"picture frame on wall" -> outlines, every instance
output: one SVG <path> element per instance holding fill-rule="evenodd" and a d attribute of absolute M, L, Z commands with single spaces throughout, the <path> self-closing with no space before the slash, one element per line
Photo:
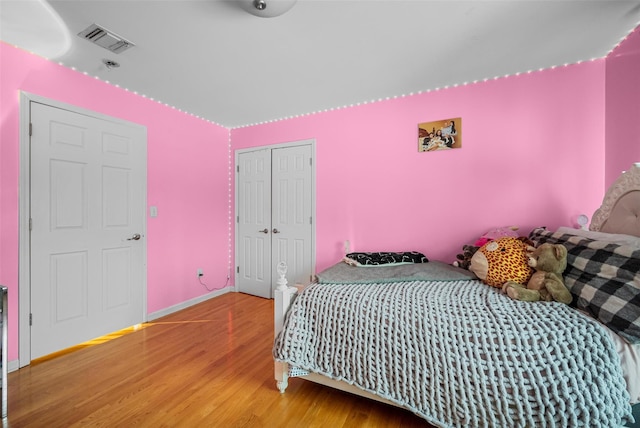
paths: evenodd
<path fill-rule="evenodd" d="M 418 123 L 418 152 L 424 152 L 439 151 L 460 148 L 462 147 L 462 119 L 459 117 L 435 121 Z"/>

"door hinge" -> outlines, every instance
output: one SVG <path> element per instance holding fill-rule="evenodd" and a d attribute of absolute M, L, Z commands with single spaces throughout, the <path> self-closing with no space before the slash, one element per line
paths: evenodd
<path fill-rule="evenodd" d="M 239 174 L 240 171 L 240 167 L 241 166 L 237 165 L 236 169 Z"/>
<path fill-rule="evenodd" d="M 240 271 L 240 267 L 238 265 L 236 271 L 239 275 Z"/>
<path fill-rule="evenodd" d="M 239 223 L 239 214 L 237 217 L 237 223 Z"/>
<path fill-rule="evenodd" d="M 309 162 L 310 166 L 313 166 L 313 159 L 311 158 L 309 158 Z"/>
<path fill-rule="evenodd" d="M 32 231 L 33 225 L 33 223 L 32 218 L 29 218 L 29 231 Z"/>
<path fill-rule="evenodd" d="M 33 128 L 32 123 L 29 123 L 29 136 L 32 136 Z"/>
<path fill-rule="evenodd" d="M 33 316 L 31 312 L 29 315 L 29 325 L 32 326 L 33 322 Z"/>
<path fill-rule="evenodd" d="M 310 217 L 310 225 L 312 225 L 313 224 L 312 217 Z"/>

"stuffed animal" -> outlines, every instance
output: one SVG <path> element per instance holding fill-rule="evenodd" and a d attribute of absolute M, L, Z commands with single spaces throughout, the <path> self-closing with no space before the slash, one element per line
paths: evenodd
<path fill-rule="evenodd" d="M 567 248 L 560 244 L 556 244 L 544 243 L 537 248 L 529 247 L 529 264 L 535 271 L 525 286 L 519 283 L 509 281 L 504 284 L 503 291 L 513 299 L 524 301 L 550 301 L 554 300 L 563 303 L 569 304 L 572 300 L 572 296 L 570 292 L 566 287 L 563 280 L 562 274 L 567 265 Z"/>
<path fill-rule="evenodd" d="M 453 262 L 454 266 L 462 268 L 468 270 L 470 265 L 472 256 L 479 248 L 479 246 L 469 245 L 463 245 L 462 253 L 456 255 L 457 260 Z"/>
<path fill-rule="evenodd" d="M 486 284 L 494 287 L 501 288 L 507 281 L 511 281 L 521 284 L 526 284 L 533 273 L 533 269 L 529 266 L 528 261 L 527 244 L 524 239 L 511 237 L 504 237 L 489 242 L 485 244 L 475 253 L 471 259 L 469 270 L 471 271 Z"/>
<path fill-rule="evenodd" d="M 511 226 L 509 227 L 501 227 L 492 229 L 487 232 L 478 238 L 473 245 L 463 245 L 462 249 L 462 253 L 456 255 L 456 260 L 451 264 L 454 266 L 469 270 L 471 259 L 475 252 L 486 243 L 503 237 L 518 237 L 517 231 L 519 227 L 515 226 Z"/>
<path fill-rule="evenodd" d="M 517 226 L 511 226 L 509 227 L 503 227 L 495 228 L 490 230 L 479 238 L 474 244 L 475 246 L 480 247 L 488 242 L 504 237 L 513 237 L 517 239 L 518 235 L 516 231 L 519 229 Z"/>

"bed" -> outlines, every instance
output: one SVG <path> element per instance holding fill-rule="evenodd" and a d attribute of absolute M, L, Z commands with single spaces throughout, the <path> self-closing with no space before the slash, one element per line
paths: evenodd
<path fill-rule="evenodd" d="M 318 274 L 316 281 L 302 289 L 287 286 L 283 272 L 275 293 L 275 378 L 280 392 L 285 393 L 289 377 L 295 376 L 411 410 L 430 424 L 441 427 L 466 426 L 636 426 L 633 415 L 640 409 L 640 214 L 640 162 L 621 175 L 607 191 L 600 208 L 595 212 L 589 230 L 535 228 L 528 237 L 537 245 L 546 242 L 561 243 L 568 248 L 568 265 L 563 276 L 575 299 L 570 306 L 554 302 L 519 302 L 480 282 L 470 272 L 433 260 L 423 263 L 387 263 L 373 267 L 351 266 L 343 261 Z"/>

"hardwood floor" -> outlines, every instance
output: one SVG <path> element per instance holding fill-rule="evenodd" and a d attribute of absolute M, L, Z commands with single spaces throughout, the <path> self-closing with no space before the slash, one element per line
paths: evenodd
<path fill-rule="evenodd" d="M 273 339 L 273 301 L 238 293 L 228 293 L 147 324 L 141 329 L 103 343 L 56 356 L 11 373 L 8 377 L 8 418 L 4 426 L 17 427 L 325 427 L 393 427 L 429 426 L 411 412 L 298 379 L 292 379 L 285 394 L 280 394 L 275 385 L 271 352 Z"/>

